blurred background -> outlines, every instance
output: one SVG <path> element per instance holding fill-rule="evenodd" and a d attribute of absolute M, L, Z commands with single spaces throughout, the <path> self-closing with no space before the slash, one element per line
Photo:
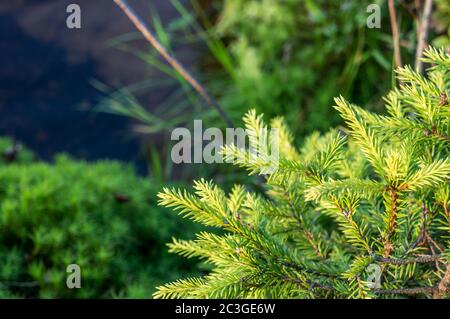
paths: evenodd
<path fill-rule="evenodd" d="M 119 87 L 129 85 L 152 77 L 156 79 L 160 76 L 157 71 L 140 60 L 130 57 L 130 53 L 111 47 L 113 39 L 134 31 L 133 27 L 113 1 L 77 1 L 82 11 L 82 29 L 70 29 L 66 27 L 66 7 L 75 1 L 15 0 L 0 3 L 1 26 L 0 89 L 0 134 L 13 137 L 30 146 L 42 159 L 51 159 L 55 153 L 64 152 L 88 159 L 111 158 L 135 162 L 138 166 L 143 167 L 139 143 L 129 132 L 129 119 L 89 112 L 101 97 L 101 93 L 92 85 L 92 81 L 97 80 L 109 86 Z M 151 9 L 156 10 L 166 22 L 177 18 L 177 10 L 167 1 L 132 1 L 130 2 L 141 14 L 144 19 L 150 19 Z M 174 90 L 168 86 L 157 94 L 148 93 L 141 97 L 144 103 L 150 107 L 160 102 Z M 185 62 L 189 63 L 195 59 L 195 51 L 187 45 L 180 48 L 180 54 Z M 148 50 L 146 42 L 136 40 L 133 45 L 140 50 Z"/>
<path fill-rule="evenodd" d="M 212 178 L 226 187 L 241 181 L 258 190 L 258 182 L 250 179 L 242 172 L 226 165 L 174 165 L 170 159 L 170 132 L 175 126 L 192 127 L 194 119 L 203 119 L 204 125 L 226 128 L 226 123 L 216 110 L 206 103 L 181 75 L 169 66 L 143 37 L 112 0 L 10 0 L 0 2 L 0 177 L 0 297 L 75 297 L 79 298 L 118 297 L 150 298 L 155 286 L 174 279 L 207 270 L 204 265 L 184 260 L 168 254 L 166 244 L 172 236 L 186 238 L 200 230 L 157 205 L 156 193 L 164 187 L 189 185 L 193 178 Z M 341 124 L 332 107 L 334 97 L 341 94 L 349 100 L 375 112 L 382 112 L 382 97 L 392 88 L 395 65 L 394 42 L 399 43 L 401 63 L 414 65 L 419 32 L 426 0 L 393 1 L 400 37 L 393 40 L 388 0 L 360 0 L 129 0 L 129 4 L 154 33 L 156 38 L 205 88 L 236 126 L 241 126 L 241 117 L 252 107 L 268 119 L 282 115 L 291 128 L 297 144 L 314 131 L 324 132 Z M 447 0 L 434 0 L 427 38 L 429 44 L 450 50 L 450 5 Z M 73 263 L 80 265 L 82 272 L 82 289 L 68 289 L 66 285 L 66 266 Z M 73 2 L 81 7 L 81 29 L 68 29 L 66 7 Z M 372 13 L 366 8 L 375 3 L 380 10 L 380 28 L 369 28 L 366 23 Z"/>

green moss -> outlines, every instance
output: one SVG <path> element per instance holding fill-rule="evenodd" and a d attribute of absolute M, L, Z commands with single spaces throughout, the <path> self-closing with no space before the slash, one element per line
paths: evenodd
<path fill-rule="evenodd" d="M 29 297 L 74 297 L 78 298 L 119 296 L 150 297 L 154 286 L 164 281 L 167 277 L 176 278 L 179 271 L 192 272 L 193 265 L 166 253 L 165 244 L 175 232 L 182 236 L 185 229 L 178 229 L 177 220 L 154 202 L 156 192 L 161 186 L 136 176 L 131 166 L 111 161 L 88 163 L 71 159 L 66 156 L 58 156 L 54 164 L 42 163 L 21 164 L 17 161 L 8 165 L 0 165 L 0 297 L 18 296 Z M 67 274 L 66 269 L 69 264 L 78 264 L 81 268 L 81 289 L 68 289 L 66 285 Z"/>

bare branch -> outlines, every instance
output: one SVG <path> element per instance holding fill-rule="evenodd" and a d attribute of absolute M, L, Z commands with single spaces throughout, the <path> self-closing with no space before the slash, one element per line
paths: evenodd
<path fill-rule="evenodd" d="M 449 291 L 450 287 L 450 263 L 447 267 L 444 275 L 440 282 L 437 286 L 434 292 L 433 297 L 433 298 L 438 299 L 442 299 L 447 292 Z"/>
<path fill-rule="evenodd" d="M 413 288 L 393 289 L 388 289 L 384 290 L 380 289 L 376 289 L 373 291 L 375 294 L 382 295 L 389 295 L 393 294 L 400 295 L 414 295 L 425 294 L 429 294 L 433 292 L 435 288 L 433 287 L 417 287 Z"/>
<path fill-rule="evenodd" d="M 433 1 L 431 0 L 426 0 L 425 2 L 424 9 L 420 25 L 418 32 L 418 41 L 416 51 L 416 56 L 415 67 L 418 73 L 423 73 L 423 64 L 422 60 L 423 53 L 427 44 L 428 34 L 431 16 Z"/>
<path fill-rule="evenodd" d="M 161 44 L 141 19 L 137 15 L 128 4 L 126 0 L 113 0 L 122 10 L 132 22 L 135 26 L 166 61 L 193 87 L 204 100 L 218 112 L 229 128 L 230 127 L 234 127 L 232 121 L 214 98 L 211 97 L 200 83 L 186 70 L 184 66 L 173 57 Z"/>
<path fill-rule="evenodd" d="M 422 255 L 417 257 L 411 258 L 406 258 L 402 259 L 398 258 L 385 258 L 380 256 L 375 258 L 376 260 L 377 261 L 381 263 L 385 263 L 397 265 L 402 265 L 416 263 L 430 263 L 442 260 L 442 256 L 440 255 Z"/>
<path fill-rule="evenodd" d="M 394 0 L 389 0 L 388 3 L 390 17 L 392 34 L 393 39 L 394 53 L 395 68 L 402 66 L 402 63 L 400 47 L 400 42 L 399 29 L 398 25 Z"/>

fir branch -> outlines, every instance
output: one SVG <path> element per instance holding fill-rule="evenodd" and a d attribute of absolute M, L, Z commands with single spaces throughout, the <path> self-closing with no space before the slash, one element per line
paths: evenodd
<path fill-rule="evenodd" d="M 367 127 L 364 122 L 357 114 L 353 106 L 347 103 L 343 97 L 335 99 L 336 106 L 335 107 L 344 119 L 351 130 L 352 135 L 367 157 L 367 158 L 374 168 L 376 172 L 382 176 L 384 175 L 384 158 L 385 156 L 379 140 L 371 129 Z"/>
<path fill-rule="evenodd" d="M 385 187 L 379 183 L 375 181 L 368 180 L 354 179 L 346 179 L 344 180 L 331 180 L 309 188 L 305 193 L 305 199 L 309 201 L 313 200 L 316 201 L 323 197 L 327 197 L 331 195 L 336 196 L 334 197 L 344 196 L 348 194 L 358 194 L 362 197 L 367 198 L 373 198 L 380 194 L 380 193 Z"/>
<path fill-rule="evenodd" d="M 185 190 L 184 191 L 166 188 L 164 187 L 163 192 L 158 193 L 159 200 L 158 204 L 168 207 L 172 207 L 176 210 L 178 210 L 180 214 L 192 219 L 193 220 L 202 223 L 207 226 L 224 227 L 226 224 L 226 216 L 221 215 L 220 213 L 209 208 L 206 203 L 202 202 L 199 198 L 190 194 Z"/>
<path fill-rule="evenodd" d="M 442 48 L 440 49 L 432 47 L 429 47 L 424 53 L 424 55 L 423 62 L 428 63 L 435 65 L 432 69 L 436 69 L 435 68 L 436 65 L 447 71 L 447 73 L 450 68 L 450 56 Z"/>
<path fill-rule="evenodd" d="M 303 218 L 297 212 L 295 208 L 291 194 L 287 188 L 285 183 L 283 183 L 279 186 L 281 186 L 284 193 L 287 198 L 289 209 L 291 213 L 291 217 L 296 221 L 298 225 L 298 229 L 302 232 L 304 236 L 318 258 L 324 260 L 326 257 L 321 248 L 320 243 L 315 237 L 311 231 L 309 231 L 307 226 Z"/>
<path fill-rule="evenodd" d="M 373 253 L 372 249 L 369 244 L 366 238 L 365 232 L 366 228 L 360 228 L 354 220 L 353 220 L 352 216 L 353 212 L 342 209 L 341 213 L 344 218 L 345 222 L 341 222 L 344 234 L 349 241 L 351 243 L 361 248 L 366 250 L 369 254 Z"/>
<path fill-rule="evenodd" d="M 187 257 L 205 258 L 214 268 L 208 275 L 196 279 L 176 282 L 159 288 L 158 296 L 200 298 L 273 298 L 349 298 L 412 297 L 421 296 L 439 298 L 448 297 L 450 286 L 450 271 L 447 259 L 448 234 L 450 190 L 448 183 L 450 177 L 449 146 L 445 137 L 449 132 L 448 113 L 439 98 L 448 78 L 450 67 L 450 57 L 440 50 L 430 49 L 423 54 L 433 65 L 430 76 L 424 76 L 407 67 L 399 69 L 397 76 L 404 82 L 401 89 L 392 90 L 387 100 L 389 115 L 376 115 L 348 103 L 342 97 L 336 100 L 336 108 L 348 124 L 350 135 L 345 140 L 340 133 L 313 134 L 298 153 L 293 146 L 290 134 L 279 119 L 271 123 L 282 131 L 281 158 L 278 171 L 268 173 L 267 184 L 269 190 L 262 196 L 247 191 L 242 187 L 235 187 L 229 196 L 210 182 L 200 181 L 195 184 L 196 194 L 166 189 L 160 196 L 160 203 L 175 209 L 201 223 L 218 226 L 226 231 L 226 235 L 201 234 L 193 241 L 174 241 L 170 246 L 171 251 Z M 267 143 L 269 138 L 260 131 L 266 127 L 260 115 L 250 112 L 245 118 L 251 144 Z M 250 161 L 247 152 L 230 146 L 231 150 L 241 157 L 237 164 L 246 167 L 252 173 L 260 173 L 267 169 L 263 161 Z M 379 263 L 382 269 L 383 289 L 374 289 L 363 277 L 372 263 Z"/>
<path fill-rule="evenodd" d="M 205 278 L 190 278 L 186 279 L 181 279 L 172 283 L 169 283 L 158 287 L 158 289 L 153 295 L 154 298 L 159 299 L 184 298 L 191 298 L 195 296 L 194 292 L 202 286 L 205 285 Z"/>
<path fill-rule="evenodd" d="M 408 176 L 405 182 L 402 183 L 399 188 L 402 189 L 407 189 L 411 191 L 417 191 L 422 189 L 426 187 L 431 187 L 443 182 L 450 177 L 450 160 L 446 159 L 442 159 L 426 164 L 421 164 L 420 169 L 413 173 Z"/>

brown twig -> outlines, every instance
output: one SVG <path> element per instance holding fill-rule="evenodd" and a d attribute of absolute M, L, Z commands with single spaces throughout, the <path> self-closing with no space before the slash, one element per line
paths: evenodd
<path fill-rule="evenodd" d="M 379 256 L 375 258 L 375 260 L 381 263 L 386 263 L 396 265 L 402 265 L 416 263 L 430 263 L 442 260 L 442 256 L 440 255 L 422 255 L 417 257 L 409 258 L 386 258 Z"/>
<path fill-rule="evenodd" d="M 429 27 L 430 23 L 432 9 L 433 1 L 431 0 L 426 0 L 425 3 L 422 17 L 419 30 L 418 31 L 418 41 L 416 49 L 416 56 L 415 67 L 417 72 L 423 73 L 423 64 L 422 57 L 427 43 Z"/>
<path fill-rule="evenodd" d="M 437 132 L 437 130 L 435 129 L 431 130 L 426 130 L 425 132 L 425 136 L 428 137 L 433 137 L 439 140 L 444 141 L 450 141 L 450 136 L 446 135 L 447 134 Z"/>
<path fill-rule="evenodd" d="M 391 198 L 391 206 L 388 212 L 388 223 L 386 233 L 383 239 L 383 257 L 388 258 L 391 252 L 395 249 L 391 241 L 391 237 L 394 233 L 397 226 L 398 212 L 397 204 L 398 196 L 396 189 L 392 188 L 389 191 Z"/>
<path fill-rule="evenodd" d="M 408 4 L 405 3 L 405 0 L 400 0 L 399 3 L 411 16 L 413 18 L 415 18 L 415 13 Z"/>
<path fill-rule="evenodd" d="M 422 202 L 422 211 L 421 216 L 422 224 L 420 234 L 414 243 L 411 244 L 408 250 L 408 252 L 412 251 L 413 250 L 417 247 L 427 243 L 428 230 L 427 227 L 427 216 L 429 212 L 424 202 Z"/>
<path fill-rule="evenodd" d="M 425 202 L 423 202 L 422 205 L 422 209 L 424 217 L 424 222 L 422 232 L 423 243 L 429 244 L 428 245 L 428 246 L 433 256 L 437 256 L 437 255 L 434 248 L 437 248 L 441 254 L 443 253 L 442 249 L 439 246 L 432 238 L 427 228 L 426 221 L 426 217 L 432 213 L 429 210 L 426 206 Z M 437 269 L 441 270 L 438 261 L 435 262 Z"/>
<path fill-rule="evenodd" d="M 161 44 L 141 19 L 137 15 L 128 4 L 126 0 L 113 0 L 122 10 L 132 22 L 135 26 L 166 61 L 193 87 L 204 100 L 218 112 L 229 128 L 230 127 L 234 127 L 232 121 L 214 98 L 211 97 L 200 83 L 186 70 L 184 66 L 173 57 Z"/>
<path fill-rule="evenodd" d="M 380 295 L 389 295 L 393 294 L 406 295 L 411 295 L 428 294 L 433 293 L 435 289 L 435 287 L 414 287 L 416 288 L 412 288 L 392 289 L 377 289 L 373 290 L 374 293 Z"/>
<path fill-rule="evenodd" d="M 316 242 L 314 237 L 312 233 L 305 227 L 303 219 L 299 218 L 300 217 L 296 214 L 296 210 L 293 203 L 292 199 L 284 185 L 280 187 L 282 187 L 284 192 L 289 195 L 288 196 L 288 202 L 291 213 L 292 218 L 297 222 L 298 228 L 304 235 L 306 239 L 311 246 L 317 256 L 321 259 L 325 259 L 326 257 L 320 250 L 319 246 Z"/>
<path fill-rule="evenodd" d="M 450 288 L 450 263 L 447 267 L 444 275 L 440 282 L 435 289 L 433 294 L 433 298 L 436 299 L 442 299 L 447 292 Z"/>
<path fill-rule="evenodd" d="M 400 42 L 399 29 L 398 25 L 394 0 L 389 0 L 388 3 L 389 11 L 391 26 L 393 40 L 394 52 L 394 56 L 395 66 L 396 68 L 402 66 L 402 63 L 400 47 Z"/>
<path fill-rule="evenodd" d="M 447 203 L 444 203 L 443 205 L 444 209 L 444 213 L 446 217 L 449 229 L 450 229 L 450 211 L 447 205 Z"/>
<path fill-rule="evenodd" d="M 310 269 L 308 269 L 302 266 L 292 262 L 281 261 L 281 265 L 285 266 L 285 267 L 293 269 L 299 271 L 303 271 L 313 275 L 315 275 L 328 278 L 337 278 L 338 276 L 333 274 L 322 272 L 316 270 Z"/>

